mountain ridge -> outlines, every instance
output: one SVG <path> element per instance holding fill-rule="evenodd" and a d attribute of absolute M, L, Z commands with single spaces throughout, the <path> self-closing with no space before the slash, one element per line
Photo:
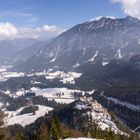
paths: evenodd
<path fill-rule="evenodd" d="M 21 64 L 20 63 L 14 68 L 24 71 L 31 71 L 29 70 L 40 71 L 46 69 L 52 68 L 63 69 L 73 69 L 78 66 L 90 61 L 94 63 L 100 60 L 103 63 L 107 63 L 114 59 L 126 59 L 131 57 L 140 53 L 140 21 L 137 19 L 129 16 L 125 18 L 119 19 L 112 19 L 103 17 L 97 21 L 87 22 L 77 25 L 65 32 L 60 35 L 48 43 L 41 47 L 40 51 L 39 51 L 25 62 Z"/>

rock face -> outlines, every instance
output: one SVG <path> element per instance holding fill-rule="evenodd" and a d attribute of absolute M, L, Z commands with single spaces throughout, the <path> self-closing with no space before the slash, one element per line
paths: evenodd
<path fill-rule="evenodd" d="M 100 129 L 105 130 L 106 128 L 110 128 L 116 133 L 121 133 L 121 132 L 117 127 L 112 120 L 111 116 L 109 114 L 105 108 L 104 108 L 98 103 L 89 98 L 80 98 L 80 99 L 68 105 L 62 109 L 58 111 L 55 111 L 55 114 L 59 117 L 61 121 L 72 127 L 83 131 L 87 128 L 92 129 L 89 127 L 92 127 L 92 122 L 94 127 L 98 126 Z M 68 110 L 70 111 L 67 111 Z M 89 125 L 91 126 L 88 126 Z"/>
<path fill-rule="evenodd" d="M 140 53 L 140 21 L 137 19 L 130 17 L 128 17 L 120 19 L 112 19 L 103 17 L 97 21 L 87 22 L 78 25 L 63 33 L 59 36 L 51 41 L 43 45 L 36 53 L 36 54 L 31 57 L 23 63 L 17 66 L 17 68 L 24 70 L 43 70 L 51 67 L 52 68 L 56 68 L 71 69 L 88 62 L 96 63 L 100 60 L 103 64 L 103 65 L 107 64 L 110 60 L 115 59 L 125 59 Z"/>

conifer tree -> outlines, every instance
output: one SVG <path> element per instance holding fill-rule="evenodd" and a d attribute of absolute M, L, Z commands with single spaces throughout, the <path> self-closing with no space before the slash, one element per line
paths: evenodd
<path fill-rule="evenodd" d="M 22 134 L 21 133 L 17 133 L 14 139 L 15 140 L 23 140 L 24 139 Z"/>
<path fill-rule="evenodd" d="M 51 136 L 52 140 L 59 140 L 61 136 L 61 132 L 60 125 L 58 118 L 54 117 L 52 121 L 51 132 Z"/>
<path fill-rule="evenodd" d="M 37 139 L 42 140 L 49 140 L 48 127 L 44 122 L 42 122 L 39 129 L 39 138 Z"/>

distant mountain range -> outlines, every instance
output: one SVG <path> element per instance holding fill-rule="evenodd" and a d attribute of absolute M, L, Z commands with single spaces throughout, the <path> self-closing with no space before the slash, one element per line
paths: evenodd
<path fill-rule="evenodd" d="M 29 38 L 27 39 L 22 39 L 6 40 L 1 40 L 0 43 L 0 64 L 4 64 L 7 60 L 7 62 L 10 60 L 10 63 L 9 61 L 10 65 L 12 61 L 11 60 L 12 59 L 8 59 L 11 58 L 16 57 L 18 51 L 19 53 L 19 50 L 22 54 L 22 50 L 26 48 L 28 50 L 29 47 L 37 43 L 38 41 L 34 39 L 29 39 Z"/>

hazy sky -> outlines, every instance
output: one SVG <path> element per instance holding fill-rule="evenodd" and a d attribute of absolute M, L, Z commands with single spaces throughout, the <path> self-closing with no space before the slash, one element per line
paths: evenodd
<path fill-rule="evenodd" d="M 0 37 L 6 37 L 17 36 L 17 35 L 22 37 L 35 36 L 33 37 L 37 38 L 40 36 L 44 36 L 48 35 L 48 37 L 51 37 L 58 34 L 75 25 L 79 23 L 85 22 L 100 16 L 104 16 L 123 17 L 127 15 L 128 14 L 132 16 L 139 17 L 140 13 L 140 0 L 0 0 Z"/>

